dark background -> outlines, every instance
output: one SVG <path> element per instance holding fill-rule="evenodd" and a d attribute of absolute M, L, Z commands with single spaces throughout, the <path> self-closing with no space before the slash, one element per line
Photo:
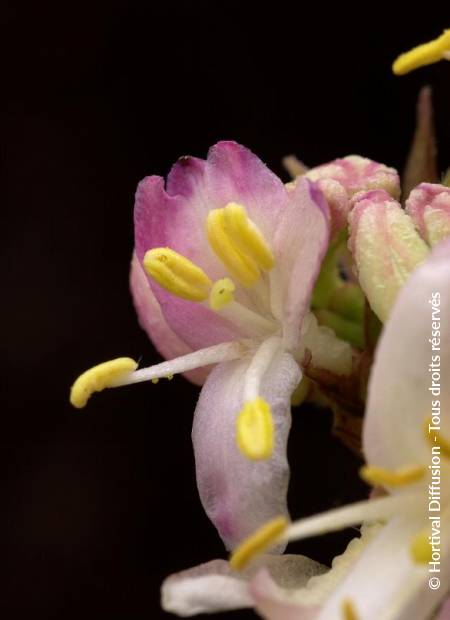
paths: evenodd
<path fill-rule="evenodd" d="M 424 82 L 433 84 L 442 167 L 449 165 L 449 66 L 442 63 L 400 79 L 390 75 L 390 63 L 398 53 L 439 33 L 446 24 L 438 11 L 396 17 L 378 4 L 331 15 L 322 3 L 306 8 L 299 3 L 248 4 L 215 2 L 147 3 L 145 9 L 134 3 L 2 4 L 0 38 L 1 88 L 0 115 L 2 250 L 3 405 L 1 431 L 2 513 L 0 601 L 2 617 L 137 619 L 167 617 L 159 611 L 159 584 L 167 574 L 225 554 L 221 542 L 203 513 L 196 491 L 189 430 L 198 390 L 182 379 L 105 392 L 80 413 L 68 405 L 68 389 L 75 376 L 94 363 L 125 354 L 149 364 L 159 359 L 136 320 L 128 291 L 128 268 L 132 245 L 133 194 L 137 183 L 145 174 L 166 174 L 179 155 L 203 155 L 217 139 L 235 139 L 247 145 L 287 180 L 279 160 L 293 151 L 311 166 L 348 153 L 359 153 L 401 168 L 413 129 L 415 96 Z M 364 487 L 354 478 L 359 463 L 330 434 L 330 416 L 309 409 L 296 413 L 289 449 L 293 472 L 291 503 L 293 517 L 306 515 L 363 495 Z M 295 549 L 327 563 L 344 548 L 351 533 L 298 543 Z"/>

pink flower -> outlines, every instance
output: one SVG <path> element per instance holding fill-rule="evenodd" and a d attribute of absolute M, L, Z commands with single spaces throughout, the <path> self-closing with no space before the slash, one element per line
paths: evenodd
<path fill-rule="evenodd" d="M 82 407 L 93 390 L 168 376 L 181 371 L 198 383 L 205 382 L 195 411 L 192 436 L 196 463 L 197 484 L 203 505 L 228 548 L 233 548 L 256 527 L 276 514 L 287 514 L 286 498 L 289 475 L 286 446 L 290 425 L 290 397 L 302 377 L 301 364 L 306 357 L 338 374 L 349 373 L 352 365 L 352 347 L 336 338 L 330 329 L 319 327 L 309 308 L 310 297 L 329 239 L 329 210 L 322 193 L 310 180 L 302 179 L 288 188 L 249 150 L 233 142 L 221 142 L 211 148 L 206 161 L 192 157 L 181 158 L 172 169 L 165 184 L 161 177 L 147 177 L 137 187 L 135 210 L 135 253 L 132 264 L 131 288 L 140 323 L 167 361 L 148 369 L 135 370 L 136 364 L 126 357 L 99 366 L 80 376 L 72 390 L 72 403 Z"/>

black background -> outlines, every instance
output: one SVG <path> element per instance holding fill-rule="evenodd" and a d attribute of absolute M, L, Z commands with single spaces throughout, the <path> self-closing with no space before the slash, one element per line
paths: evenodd
<path fill-rule="evenodd" d="M 167 574 L 225 554 L 221 542 L 200 508 L 195 483 L 189 430 L 198 390 L 180 378 L 154 386 L 144 385 L 106 392 L 94 398 L 86 410 L 74 411 L 67 402 L 69 384 L 86 367 L 114 356 L 129 355 L 147 364 L 160 360 L 137 323 L 128 292 L 128 268 L 132 245 L 133 194 L 138 181 L 147 174 L 165 174 L 180 154 L 206 155 L 207 148 L 220 138 L 242 141 L 287 180 L 279 160 L 293 151 L 311 166 L 348 153 L 359 153 L 401 168 L 413 129 L 415 96 L 424 82 L 434 85 L 442 170 L 449 162 L 449 66 L 442 63 L 403 78 L 392 77 L 389 65 L 397 53 L 438 34 L 446 24 L 438 11 L 394 17 L 391 10 L 373 3 L 333 14 L 321 3 L 306 8 L 299 3 L 196 3 L 118 3 L 3 4 L 0 12 L 2 280 L 3 399 L 1 432 L 2 486 L 1 568 L 0 605 L 3 617 L 135 619 L 166 617 L 159 609 L 159 583 Z M 290 501 L 293 517 L 309 514 L 363 495 L 366 489 L 355 479 L 358 463 L 330 434 L 330 416 L 306 409 L 295 414 L 289 452 L 293 470 Z M 294 548 L 326 563 L 345 546 L 349 533 L 298 543 Z M 241 612 L 229 617 L 248 617 Z"/>

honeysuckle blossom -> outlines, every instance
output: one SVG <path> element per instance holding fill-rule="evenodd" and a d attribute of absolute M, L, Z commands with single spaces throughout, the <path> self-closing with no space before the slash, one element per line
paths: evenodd
<path fill-rule="evenodd" d="M 374 190 L 359 192 L 353 196 L 349 218 L 349 228 L 350 232 L 349 247 L 352 254 L 359 282 L 372 308 L 382 322 L 386 321 L 397 296 L 409 276 L 427 257 L 431 248 L 437 243 L 450 236 L 450 188 L 438 184 L 422 183 L 410 192 L 405 209 L 384 190 Z"/>
<path fill-rule="evenodd" d="M 82 408 L 94 390 L 185 373 L 198 383 L 205 380 L 195 412 L 192 435 L 196 462 L 197 485 L 203 505 L 227 546 L 231 549 L 260 524 L 275 514 L 287 514 L 286 499 L 289 471 L 285 450 L 290 424 L 290 396 L 300 381 L 303 360 L 343 376 L 352 369 L 352 348 L 337 339 L 330 329 L 319 327 L 309 308 L 310 297 L 329 239 L 329 209 L 321 190 L 307 178 L 286 187 L 253 153 L 234 142 L 221 142 L 210 150 L 206 161 L 192 157 L 184 157 L 173 166 L 165 185 L 162 177 L 146 177 L 137 188 L 135 207 L 135 252 L 132 264 L 131 287 L 140 322 L 161 353 L 172 360 L 138 371 L 136 362 L 126 357 L 101 364 L 81 375 L 72 388 L 71 402 Z"/>
<path fill-rule="evenodd" d="M 314 536 L 364 522 L 361 539 L 354 540 L 328 573 L 314 577 L 306 584 L 300 578 L 297 586 L 271 577 L 269 569 L 262 569 L 243 584 L 230 570 L 228 585 L 230 590 L 239 588 L 266 620 L 426 620 L 442 605 L 439 618 L 447 618 L 448 602 L 443 604 L 450 591 L 450 247 L 448 239 L 435 247 L 427 259 L 411 276 L 398 296 L 379 342 L 369 384 L 367 410 L 364 424 L 363 443 L 367 464 L 362 471 L 363 478 L 385 492 L 377 497 L 279 527 L 267 524 L 241 545 L 231 557 L 230 567 L 241 568 L 266 545 Z M 194 574 L 183 573 L 163 585 L 163 602 L 167 609 L 183 615 L 194 614 L 192 593 L 198 585 Z M 214 598 L 216 566 L 203 569 L 202 611 L 210 611 Z M 437 581 L 429 582 L 432 577 L 439 577 L 441 587 L 433 589 Z M 437 568 L 440 572 L 428 572 Z"/>

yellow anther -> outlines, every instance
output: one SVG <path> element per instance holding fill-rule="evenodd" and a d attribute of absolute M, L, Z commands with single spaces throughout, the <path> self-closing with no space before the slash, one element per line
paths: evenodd
<path fill-rule="evenodd" d="M 172 380 L 174 376 L 173 374 L 170 374 L 166 376 L 167 380 L 171 381 Z"/>
<path fill-rule="evenodd" d="M 206 300 L 208 297 L 212 282 L 202 269 L 196 265 L 191 261 L 170 248 L 155 248 L 148 251 L 145 255 L 143 262 L 146 272 L 161 286 L 168 291 L 181 298 L 198 302 Z"/>
<path fill-rule="evenodd" d="M 230 237 L 226 229 L 224 209 L 216 209 L 209 212 L 207 219 L 207 234 L 209 242 L 214 252 L 227 268 L 231 275 L 243 285 L 247 287 L 251 287 L 257 282 L 260 277 L 260 272 L 256 263 L 251 257 L 243 253 L 239 249 Z"/>
<path fill-rule="evenodd" d="M 210 293 L 209 302 L 211 308 L 216 311 L 220 310 L 234 300 L 235 283 L 229 278 L 225 277 L 216 281 L 213 286 Z"/>
<path fill-rule="evenodd" d="M 111 387 L 118 378 L 136 370 L 138 364 L 131 358 L 122 357 L 102 363 L 89 369 L 79 376 L 72 386 L 70 396 L 70 401 L 73 406 L 77 408 L 83 408 L 93 393 L 101 391 L 107 387 Z"/>
<path fill-rule="evenodd" d="M 351 599 L 344 599 L 342 602 L 341 607 L 343 620 L 359 620 L 359 616 L 356 611 L 354 604 Z"/>
<path fill-rule="evenodd" d="M 288 526 L 288 521 L 284 516 L 280 516 L 273 519 L 262 526 L 240 544 L 232 554 L 229 561 L 232 569 L 239 570 L 244 569 L 248 564 L 253 559 L 275 543 L 285 531 Z"/>
<path fill-rule="evenodd" d="M 447 57 L 446 55 L 450 50 L 450 29 L 444 31 L 442 35 L 431 41 L 418 46 L 407 52 L 400 55 L 393 64 L 392 69 L 395 75 L 402 75 L 422 66 L 437 62 Z"/>
<path fill-rule="evenodd" d="M 435 430 L 431 417 L 425 418 L 424 428 L 425 436 L 430 445 L 434 446 L 439 447 L 441 454 L 446 457 L 450 459 L 450 440 L 443 436 L 440 430 Z"/>
<path fill-rule="evenodd" d="M 155 378 L 151 379 L 152 384 L 156 385 L 157 383 L 158 385 L 159 380 L 158 378 Z"/>
<path fill-rule="evenodd" d="M 432 551 L 427 532 L 424 531 L 420 532 L 413 538 L 410 549 L 411 555 L 414 561 L 419 564 L 426 564 L 432 560 Z"/>
<path fill-rule="evenodd" d="M 242 453 L 248 458 L 252 460 L 264 460 L 270 458 L 273 452 L 274 436 L 274 428 L 270 405 L 263 399 L 259 397 L 254 400 L 246 403 L 237 418 L 237 444 Z"/>
<path fill-rule="evenodd" d="M 422 479 L 425 475 L 426 469 L 424 466 L 407 466 L 394 471 L 375 466 L 366 465 L 361 468 L 360 475 L 364 481 L 373 486 L 378 486 L 401 487 L 415 482 Z"/>
<path fill-rule="evenodd" d="M 243 253 L 251 257 L 262 270 L 269 271 L 274 267 L 274 257 L 272 252 L 262 234 L 257 227 L 248 217 L 245 208 L 241 205 L 232 202 L 227 205 L 224 210 L 225 219 L 224 219 L 226 231 L 232 241 L 239 249 Z"/>

